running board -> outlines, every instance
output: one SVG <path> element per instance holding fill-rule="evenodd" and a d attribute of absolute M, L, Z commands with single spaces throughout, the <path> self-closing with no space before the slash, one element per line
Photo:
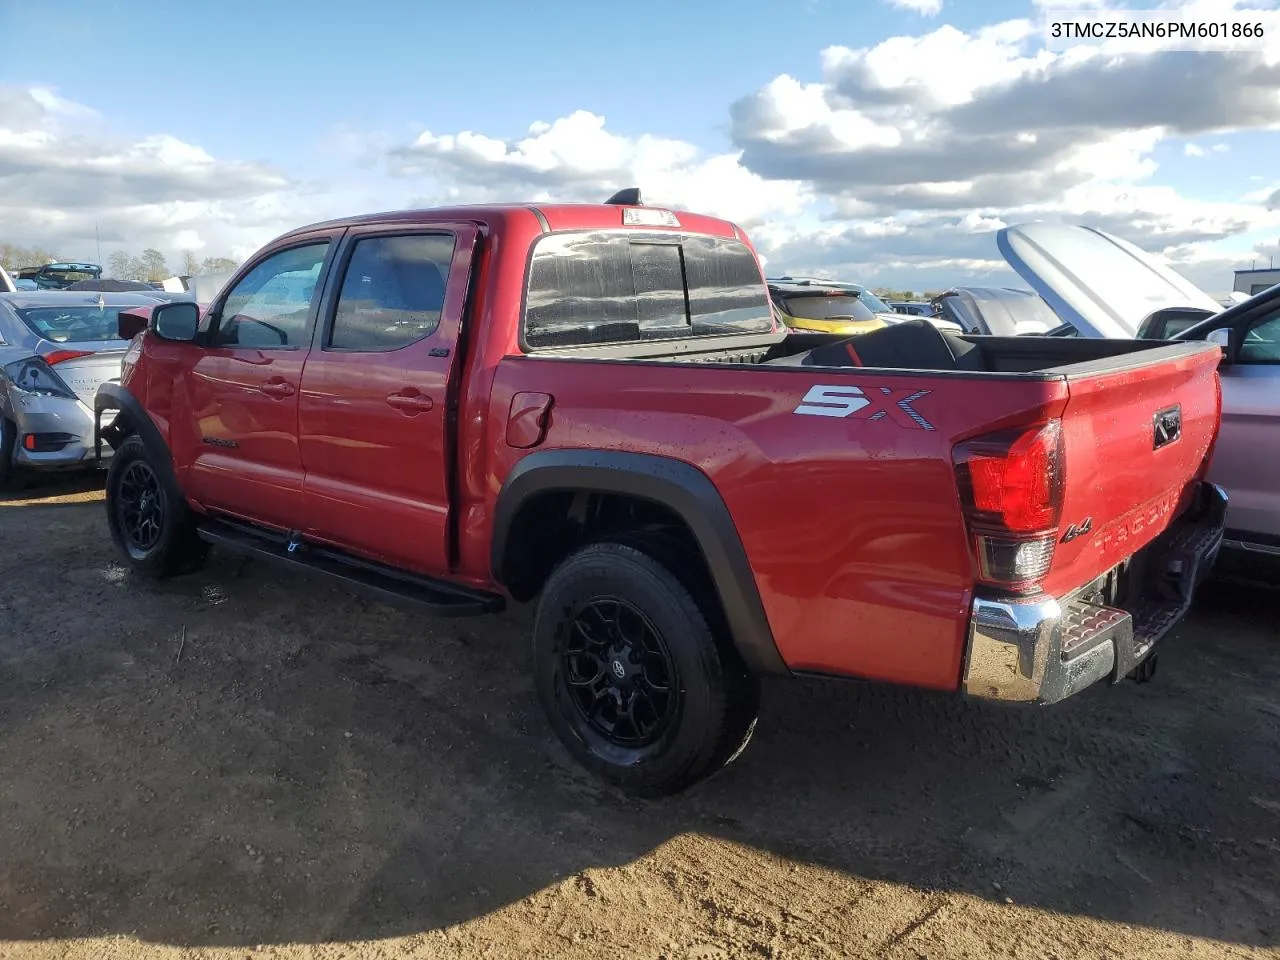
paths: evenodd
<path fill-rule="evenodd" d="M 199 523 L 198 532 L 201 539 L 227 550 L 273 561 L 285 566 L 321 574 L 373 599 L 442 617 L 467 617 L 499 612 L 505 608 L 505 599 L 497 594 L 473 590 L 443 581 L 401 571 L 324 546 L 228 519 L 206 518 Z"/>

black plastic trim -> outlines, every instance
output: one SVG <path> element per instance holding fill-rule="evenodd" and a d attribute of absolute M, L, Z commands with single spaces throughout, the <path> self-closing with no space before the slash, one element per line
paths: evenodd
<path fill-rule="evenodd" d="M 542 210 L 539 207 L 533 206 L 529 208 L 539 222 L 542 234 L 551 233 L 551 228 L 548 219 Z"/>
<path fill-rule="evenodd" d="M 1235 528 L 1227 528 L 1224 533 L 1224 539 L 1234 544 L 1239 544 L 1245 550 L 1252 548 L 1266 554 L 1280 556 L 1280 536 Z"/>
<path fill-rule="evenodd" d="M 776 646 L 745 550 L 730 514 L 714 483 L 699 469 L 682 461 L 656 455 L 594 450 L 553 450 L 535 452 L 519 461 L 508 476 L 499 495 L 495 512 L 491 559 L 492 574 L 499 585 L 506 582 L 505 560 L 511 528 L 523 505 L 536 495 L 556 491 L 582 491 L 617 494 L 650 501 L 670 509 L 689 526 L 705 557 L 721 601 L 735 645 L 748 666 L 758 674 L 790 674 Z"/>
<path fill-rule="evenodd" d="M 170 495 L 185 502 L 185 496 L 177 480 L 170 449 L 154 422 L 136 398 L 124 387 L 117 383 L 106 382 L 98 387 L 94 400 L 94 444 L 95 456 L 99 461 L 103 432 L 101 426 L 101 414 L 104 410 L 113 409 L 119 411 L 117 418 L 123 414 L 141 439 L 152 467 L 158 470 L 161 479 Z M 107 430 L 116 427 L 114 422 Z"/>
<path fill-rule="evenodd" d="M 223 548 L 265 559 L 282 565 L 323 575 L 373 599 L 443 617 L 477 616 L 501 611 L 506 604 L 502 596 L 472 590 L 455 584 L 409 573 L 304 540 L 290 540 L 288 535 L 222 517 L 210 517 L 200 522 L 198 531 L 201 538 Z"/>

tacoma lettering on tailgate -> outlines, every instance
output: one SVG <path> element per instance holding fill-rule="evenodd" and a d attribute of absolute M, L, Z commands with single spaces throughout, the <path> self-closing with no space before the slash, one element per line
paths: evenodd
<path fill-rule="evenodd" d="M 1124 544 L 1131 539 L 1139 537 L 1150 527 L 1168 518 L 1175 510 L 1180 499 L 1180 491 L 1171 491 L 1165 493 L 1103 527 L 1094 539 L 1094 544 L 1101 550 L 1105 550 L 1113 544 Z"/>

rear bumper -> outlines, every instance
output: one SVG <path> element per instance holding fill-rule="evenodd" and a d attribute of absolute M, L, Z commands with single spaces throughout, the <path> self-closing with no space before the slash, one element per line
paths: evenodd
<path fill-rule="evenodd" d="M 55 471 L 98 466 L 93 447 L 94 426 L 92 414 L 80 401 L 61 397 L 26 398 L 13 409 L 18 438 L 14 453 L 14 463 L 25 471 Z M 24 442 L 29 435 L 38 442 L 34 449 L 29 449 Z"/>
<path fill-rule="evenodd" d="M 1116 684 L 1150 655 L 1156 643 L 1183 618 L 1190 606 L 1195 589 L 1211 569 L 1222 544 L 1228 497 L 1217 485 L 1201 483 L 1195 504 L 1140 555 L 1144 571 L 1138 596 L 1127 610 L 1096 603 L 1093 583 L 1062 598 L 1044 596 L 1022 599 L 975 597 L 970 618 L 963 688 L 970 697 L 1037 704 L 1056 703 L 1105 678 Z"/>

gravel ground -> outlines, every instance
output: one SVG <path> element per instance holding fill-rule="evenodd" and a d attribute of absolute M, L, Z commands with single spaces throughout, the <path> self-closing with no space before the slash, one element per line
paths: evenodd
<path fill-rule="evenodd" d="M 1155 682 L 1094 690 L 1052 710 L 1005 709 L 852 683 L 789 682 L 767 686 L 760 728 L 746 753 L 723 774 L 670 802 L 635 802 L 600 787 L 569 761 L 544 722 L 530 685 L 526 611 L 476 621 L 429 621 L 257 563 L 217 555 L 201 574 L 156 585 L 135 581 L 113 560 L 97 483 L 43 488 L 0 504 L 0 958 L 377 957 L 957 957 L 1280 957 L 1280 591 L 1238 582 L 1211 582 L 1189 620 L 1166 642 Z"/>

